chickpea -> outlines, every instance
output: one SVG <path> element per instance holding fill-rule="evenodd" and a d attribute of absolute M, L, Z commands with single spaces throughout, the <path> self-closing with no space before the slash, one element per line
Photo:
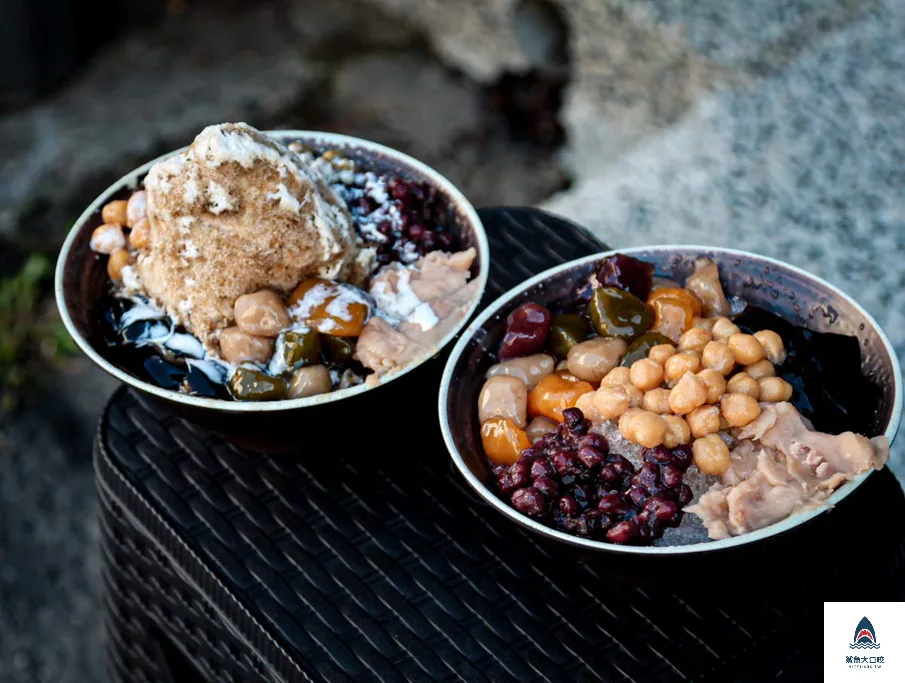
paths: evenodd
<path fill-rule="evenodd" d="M 760 394 L 760 400 L 766 402 L 780 402 L 790 400 L 793 392 L 792 386 L 780 377 L 766 377 L 759 380 Z"/>
<path fill-rule="evenodd" d="M 751 397 L 755 400 L 759 400 L 760 396 L 760 388 L 757 380 L 749 375 L 745 372 L 740 372 L 733 376 L 728 382 L 726 386 L 726 390 L 731 393 L 741 394 L 745 394 Z"/>
<path fill-rule="evenodd" d="M 579 396 L 575 403 L 574 407 L 580 409 L 586 419 L 594 421 L 599 421 L 605 419 L 599 412 L 594 405 L 593 400 L 597 392 L 593 390 Z"/>
<path fill-rule="evenodd" d="M 696 328 L 700 328 L 712 331 L 715 321 L 719 318 L 705 317 L 699 317 L 695 316 L 693 319 L 692 326 Z"/>
<path fill-rule="evenodd" d="M 542 416 L 537 416 L 527 425 L 526 433 L 531 443 L 536 442 L 546 434 L 557 428 L 557 423 L 550 419 Z"/>
<path fill-rule="evenodd" d="M 682 377 L 670 392 L 669 403 L 672 412 L 678 415 L 683 415 L 703 405 L 707 397 L 707 390 L 703 382 L 695 375 L 689 371 Z"/>
<path fill-rule="evenodd" d="M 765 352 L 761 344 L 753 335 L 743 334 L 740 333 L 730 336 L 726 342 L 730 349 L 734 352 L 737 362 L 744 365 L 748 365 L 759 361 L 765 357 Z"/>
<path fill-rule="evenodd" d="M 593 406 L 601 417 L 605 419 L 616 419 L 620 417 L 628 410 L 632 407 L 631 398 L 628 391 L 628 386 L 622 385 L 603 385 L 594 393 L 593 400 Z"/>
<path fill-rule="evenodd" d="M 277 337 L 282 329 L 289 327 L 291 320 L 281 297 L 271 290 L 263 289 L 256 292 L 239 296 L 236 300 L 234 306 L 234 315 L 237 325 L 242 331 L 254 336 Z"/>
<path fill-rule="evenodd" d="M 150 229 L 150 225 L 147 218 L 143 218 L 133 227 L 129 235 L 129 242 L 131 247 L 135 249 L 142 249 L 149 245 Z"/>
<path fill-rule="evenodd" d="M 705 369 L 697 373 L 697 377 L 703 382 L 707 392 L 706 402 L 709 404 L 717 403 L 726 391 L 727 383 L 723 375 L 715 369 Z"/>
<path fill-rule="evenodd" d="M 113 224 L 123 226 L 127 224 L 127 201 L 123 200 L 115 200 L 105 205 L 102 210 L 102 218 L 105 224 Z"/>
<path fill-rule="evenodd" d="M 333 389 L 332 379 L 327 368 L 322 365 L 313 365 L 300 368 L 293 374 L 286 397 L 294 399 L 307 397 L 329 392 Z"/>
<path fill-rule="evenodd" d="M 221 356 L 229 363 L 235 363 L 246 361 L 266 362 L 270 357 L 272 350 L 272 340 L 268 338 L 249 335 L 236 326 L 232 326 L 221 331 L 219 339 Z"/>
<path fill-rule="evenodd" d="M 725 376 L 729 375 L 734 367 L 736 360 L 734 352 L 730 349 L 728 345 L 721 341 L 712 341 L 706 345 L 702 354 L 702 363 L 705 368 L 716 370 Z"/>
<path fill-rule="evenodd" d="M 644 392 L 629 384 L 624 386 L 630 400 L 631 407 L 640 407 L 643 400 Z"/>
<path fill-rule="evenodd" d="M 528 389 L 533 389 L 542 378 L 554 371 L 555 360 L 552 356 L 545 354 L 535 354 L 528 356 L 510 359 L 493 365 L 486 373 L 486 378 L 503 375 L 516 377 L 525 383 Z"/>
<path fill-rule="evenodd" d="M 626 439 L 633 442 L 649 448 L 653 448 L 662 444 L 667 432 L 667 424 L 661 415 L 638 409 L 634 411 L 625 413 L 620 422 L 620 430 Z"/>
<path fill-rule="evenodd" d="M 610 371 L 618 365 L 627 348 L 626 342 L 621 339 L 609 338 L 594 338 L 577 344 L 569 350 L 567 357 L 567 367 L 569 371 L 580 379 L 596 384 L 600 382 Z"/>
<path fill-rule="evenodd" d="M 745 371 L 748 375 L 758 381 L 763 378 L 775 376 L 775 369 L 772 363 L 767 359 L 763 359 L 759 361 L 746 366 Z"/>
<path fill-rule="evenodd" d="M 774 331 L 770 330 L 762 330 L 754 333 L 754 337 L 759 341 L 765 351 L 766 357 L 772 364 L 780 364 L 786 359 L 786 353 L 783 341 L 780 335 Z"/>
<path fill-rule="evenodd" d="M 120 226 L 115 224 L 106 224 L 106 223 L 94 229 L 89 242 L 90 249 L 97 253 L 109 255 L 119 249 L 125 248 L 126 244 L 125 237 Z"/>
<path fill-rule="evenodd" d="M 692 352 L 680 352 L 668 358 L 664 366 L 665 378 L 668 382 L 678 382 L 687 372 L 696 373 L 701 369 L 701 360 L 697 355 Z"/>
<path fill-rule="evenodd" d="M 676 353 L 676 348 L 670 344 L 660 344 L 651 348 L 648 354 L 648 358 L 662 365 L 666 362 L 667 359 Z"/>
<path fill-rule="evenodd" d="M 692 327 L 682 334 L 679 340 L 679 349 L 684 350 L 689 350 L 701 353 L 708 342 L 712 341 L 712 333 L 708 330 L 704 328 L 700 328 Z"/>
<path fill-rule="evenodd" d="M 644 411 L 639 408 L 629 408 L 618 418 L 618 426 L 621 433 L 626 439 L 629 439 L 630 428 L 633 424 L 633 420 L 636 415 Z"/>
<path fill-rule="evenodd" d="M 568 366 L 567 360 L 564 359 L 557 362 L 555 366 L 555 371 L 559 372 L 562 371 L 566 371 Z"/>
<path fill-rule="evenodd" d="M 724 341 L 733 335 L 740 333 L 740 329 L 726 317 L 719 317 L 714 320 L 712 331 L 714 339 L 720 341 Z"/>
<path fill-rule="evenodd" d="M 612 369 L 601 381 L 601 385 L 609 385 L 613 386 L 618 385 L 631 385 L 630 372 L 629 368 L 620 366 Z"/>
<path fill-rule="evenodd" d="M 757 399 L 743 393 L 728 393 L 720 400 L 720 407 L 722 414 L 730 425 L 734 427 L 742 427 L 753 421 L 761 412 Z"/>
<path fill-rule="evenodd" d="M 643 396 L 641 407 L 646 410 L 659 414 L 666 414 L 671 413 L 671 409 L 669 405 L 669 400 L 670 390 L 663 388 L 656 388 L 646 392 Z"/>
<path fill-rule="evenodd" d="M 127 203 L 126 218 L 125 224 L 129 227 L 133 227 L 143 218 L 147 217 L 147 203 L 145 191 L 137 191 L 129 199 Z"/>
<path fill-rule="evenodd" d="M 525 428 L 527 421 L 527 412 L 528 390 L 524 382 L 515 377 L 505 376 L 492 377 L 486 381 L 479 395 L 478 404 L 479 421 L 482 425 L 491 418 L 500 417 L 508 419 L 520 428 Z"/>
<path fill-rule="evenodd" d="M 648 358 L 644 358 L 638 360 L 633 363 L 630 369 L 630 378 L 633 385 L 641 391 L 647 391 L 660 386 L 663 376 L 663 367 L 658 363 Z"/>
<path fill-rule="evenodd" d="M 703 475 L 718 476 L 724 474 L 730 464 L 730 456 L 728 447 L 717 434 L 710 434 L 694 441 L 692 446 L 694 462 Z"/>
<path fill-rule="evenodd" d="M 122 281 L 122 269 L 131 264 L 131 257 L 128 251 L 122 248 L 116 250 L 109 255 L 107 266 L 108 276 L 115 281 Z"/>
<path fill-rule="evenodd" d="M 684 417 L 690 429 L 692 436 L 698 438 L 718 432 L 720 427 L 720 410 L 718 406 L 714 405 L 704 405 L 692 411 Z"/>
<path fill-rule="evenodd" d="M 688 444 L 691 439 L 691 434 L 690 429 L 686 421 L 681 417 L 673 415 L 664 415 L 662 416 L 667 425 L 667 432 L 664 438 L 663 445 L 670 449 L 680 445 Z"/>

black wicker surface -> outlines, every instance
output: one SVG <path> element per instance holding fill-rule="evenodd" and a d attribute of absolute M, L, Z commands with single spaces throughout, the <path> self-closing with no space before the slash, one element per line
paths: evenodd
<path fill-rule="evenodd" d="M 435 422 L 436 367 L 410 383 L 411 402 L 386 406 L 386 428 L 368 448 L 344 449 L 342 431 L 313 428 L 305 457 L 268 456 L 242 451 L 121 389 L 111 401 L 100 427 L 96 457 L 102 517 L 111 673 L 115 680 L 486 681 L 596 680 L 611 681 L 709 681 L 818 680 L 820 671 L 822 600 L 853 595 L 890 598 L 902 596 L 902 535 L 865 523 L 842 508 L 869 508 L 892 520 L 905 509 L 902 493 L 888 471 L 875 475 L 842 505 L 786 544 L 697 563 L 621 564 L 608 557 L 578 557 L 537 541 L 479 502 L 452 470 Z M 482 211 L 494 257 L 487 301 L 544 268 L 602 249 L 600 244 L 581 229 L 537 211 L 517 209 Z M 782 580 L 798 598 L 779 597 L 750 579 L 742 565 Z M 824 561 L 821 551 L 839 542 L 835 555 L 859 556 L 870 577 L 851 569 L 846 559 Z M 840 590 L 828 591 L 819 577 L 839 578 Z"/>

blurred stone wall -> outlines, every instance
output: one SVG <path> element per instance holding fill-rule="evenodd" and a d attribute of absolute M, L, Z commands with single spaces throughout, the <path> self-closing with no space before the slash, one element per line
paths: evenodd
<path fill-rule="evenodd" d="M 372 9 L 364 11 L 352 0 L 267 0 L 253 3 L 195 2 L 144 30 L 124 34 L 99 51 L 85 69 L 61 89 L 33 104 L 0 115 L 0 236 L 25 248 L 46 248 L 56 242 L 91 198 L 122 174 L 157 155 L 186 144 L 204 126 L 214 122 L 244 120 L 258 127 L 320 128 L 366 136 L 408 151 L 450 176 L 477 203 L 537 203 L 567 182 L 550 150 L 513 138 L 490 88 L 440 61 L 415 28 Z"/>
<path fill-rule="evenodd" d="M 556 111 L 533 111 L 556 107 L 558 87 L 545 87 L 543 79 L 509 79 L 503 87 L 476 79 L 440 59 L 417 27 L 352 0 L 173 1 L 152 0 L 130 3 L 137 14 L 120 15 L 116 21 L 101 10 L 123 6 L 118 0 L 101 0 L 97 7 L 95 34 L 105 39 L 62 85 L 48 89 L 45 80 L 28 77 L 5 86 L 19 95 L 0 101 L 0 205 L 0 279 L 16 272 L 28 252 L 40 251 L 52 259 L 71 224 L 97 194 L 135 166 L 188 143 L 206 124 L 242 120 L 261 128 L 325 129 L 370 138 L 404 150 L 447 174 L 477 204 L 534 204 L 568 184 L 557 158 Z M 90 448 L 95 422 L 115 383 L 79 356 L 54 366 L 41 366 L 41 349 L 26 349 L 31 366 L 44 368 L 28 380 L 15 413 L 0 412 L 0 681 L 96 681 L 105 678 L 97 524 Z M 36 47 L 25 40 L 9 48 L 34 56 Z M 34 13 L 37 7 L 17 0 L 7 8 Z M 531 121 L 546 121 L 538 134 Z M 43 36 L 50 41 L 62 25 Z M 69 6 L 88 3 L 53 0 Z"/>

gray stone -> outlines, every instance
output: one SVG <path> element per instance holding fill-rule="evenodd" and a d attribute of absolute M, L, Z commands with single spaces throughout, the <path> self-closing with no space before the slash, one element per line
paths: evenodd
<path fill-rule="evenodd" d="M 456 66 L 477 80 L 485 82 L 493 80 L 505 69 L 522 69 L 530 65 L 530 61 L 521 48 L 512 23 L 513 8 L 517 0 L 364 0 L 392 16 L 405 21 L 422 31 L 445 62 Z"/>
<path fill-rule="evenodd" d="M 712 63 L 727 67 L 734 67 L 759 74 L 777 70 L 794 59 L 800 51 L 882 6 L 881 0 L 764 0 L 748 3 L 729 3 L 714 0 L 610 0 L 615 4 L 632 12 L 644 23 L 675 25 L 681 28 L 683 37 L 697 53 Z"/>
<path fill-rule="evenodd" d="M 74 415 L 57 393 L 45 395 L 41 408 L 0 426 L 0 460 L 4 466 L 0 478 L 0 527 L 3 531 L 3 560 L 0 574 L 0 681 L 105 681 L 104 625 L 100 608 L 100 578 L 99 533 L 95 510 L 95 487 L 90 462 L 94 420 L 86 421 Z"/>
<path fill-rule="evenodd" d="M 289 27 L 296 33 L 301 49 L 307 54 L 340 58 L 346 55 L 376 50 L 398 50 L 420 42 L 421 36 L 402 18 L 390 18 L 378 9 L 369 8 L 364 12 L 361 3 L 354 0 L 286 0 L 286 11 Z"/>
<path fill-rule="evenodd" d="M 364 55 L 341 65 L 334 76 L 331 109 L 343 130 L 359 131 L 364 136 L 375 130 L 384 132 L 389 138 L 432 158 L 449 151 L 459 138 L 479 125 L 481 101 L 474 86 L 462 79 L 455 78 L 435 62 L 416 52 L 372 56 Z"/>
<path fill-rule="evenodd" d="M 507 132 L 491 115 L 486 95 L 471 82 L 448 72 L 422 52 L 411 49 L 405 52 L 361 56 L 343 63 L 333 77 L 332 96 L 327 106 L 330 115 L 329 128 L 338 132 L 369 138 L 408 153 L 438 170 L 456 184 L 475 205 L 535 204 L 565 185 L 565 173 L 550 151 L 542 152 L 531 146 L 510 141 Z"/>
<path fill-rule="evenodd" d="M 0 231 L 8 234 L 27 218 L 23 239 L 34 246 L 46 246 L 47 238 L 56 239 L 98 191 L 135 166 L 173 148 L 186 144 L 205 125 L 226 120 L 243 120 L 266 127 L 293 106 L 303 111 L 320 74 L 304 57 L 295 34 L 287 27 L 278 4 L 266 1 L 231 10 L 205 5 L 111 47 L 97 58 L 91 67 L 61 94 L 40 107 L 0 118 L 0 143 L 5 151 L 0 167 Z"/>
<path fill-rule="evenodd" d="M 661 26 L 648 19 L 645 12 L 629 11 L 615 3 L 592 0 L 550 0 L 568 27 L 568 44 L 572 75 L 563 119 L 572 153 L 568 158 L 574 173 L 580 176 L 587 156 L 612 156 L 658 128 L 679 119 L 694 101 L 717 82 L 721 70 L 695 54 L 676 26 Z M 491 82 L 506 70 L 524 70 L 536 63 L 538 54 L 525 42 L 524 25 L 527 4 L 516 0 L 366 0 L 381 8 L 413 22 L 425 31 L 440 54 L 476 79 Z"/>
<path fill-rule="evenodd" d="M 655 0 L 639 3 L 632 0 L 549 0 L 568 24 L 572 77 L 563 118 L 568 138 L 566 159 L 573 175 L 580 178 L 590 172 L 598 158 L 612 158 L 684 117 L 699 100 L 718 87 L 743 85 L 755 78 L 778 72 L 804 50 L 883 6 L 880 0 L 803 0 L 790 3 L 777 0 L 756 3 L 722 3 L 717 0 L 678 2 Z M 537 60 L 516 19 L 527 5 L 537 5 L 541 0 L 366 0 L 376 6 L 414 23 L 429 36 L 433 46 L 446 59 L 479 80 L 491 81 L 505 71 L 525 69 Z"/>

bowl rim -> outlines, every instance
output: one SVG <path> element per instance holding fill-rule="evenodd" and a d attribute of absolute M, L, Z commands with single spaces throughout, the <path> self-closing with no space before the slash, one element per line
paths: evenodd
<path fill-rule="evenodd" d="M 441 433 L 454 464 L 472 488 L 484 501 L 516 523 L 549 538 L 585 549 L 634 555 L 651 555 L 666 556 L 719 551 L 749 544 L 786 532 L 805 523 L 832 508 L 864 482 L 875 470 L 870 470 L 857 476 L 838 489 L 818 507 L 800 512 L 769 526 L 738 536 L 686 545 L 666 546 L 628 546 L 581 538 L 543 525 L 508 506 L 471 472 L 453 440 L 447 405 L 454 369 L 463 353 L 481 328 L 513 299 L 527 290 L 562 272 L 594 262 L 611 255 L 657 251 L 684 250 L 755 259 L 793 272 L 817 283 L 851 303 L 875 329 L 892 362 L 893 404 L 889 421 L 884 432 L 891 446 L 900 424 L 903 407 L 901 368 L 894 348 L 885 333 L 875 320 L 858 302 L 831 283 L 798 267 L 773 258 L 738 249 L 686 244 L 662 244 L 613 249 L 584 257 L 551 268 L 510 289 L 487 306 L 465 330 L 451 352 L 442 375 L 438 403 Z"/>
<path fill-rule="evenodd" d="M 485 230 L 477 211 L 464 195 L 450 180 L 428 165 L 402 152 L 376 142 L 342 134 L 309 130 L 284 129 L 261 132 L 279 140 L 310 142 L 321 144 L 352 147 L 375 153 L 400 162 L 423 175 L 425 179 L 442 189 L 471 226 L 474 234 L 480 267 L 475 279 L 479 281 L 479 290 L 460 321 L 436 346 L 434 352 L 394 373 L 384 376 L 376 386 L 363 383 L 349 388 L 305 398 L 258 402 L 232 401 L 224 399 L 199 397 L 161 388 L 131 375 L 106 359 L 79 333 L 65 303 L 63 284 L 66 266 L 73 243 L 89 218 L 116 192 L 126 187 L 136 187 L 139 179 L 156 163 L 184 152 L 187 146 L 163 154 L 127 173 L 98 195 L 81 214 L 70 229 L 57 258 L 54 282 L 56 304 L 66 329 L 83 353 L 102 369 L 120 381 L 139 390 L 166 400 L 196 408 L 238 413 L 270 413 L 322 405 L 349 398 L 376 389 L 407 374 L 431 359 L 444 348 L 461 332 L 480 304 L 488 281 L 490 264 L 489 246 Z"/>

